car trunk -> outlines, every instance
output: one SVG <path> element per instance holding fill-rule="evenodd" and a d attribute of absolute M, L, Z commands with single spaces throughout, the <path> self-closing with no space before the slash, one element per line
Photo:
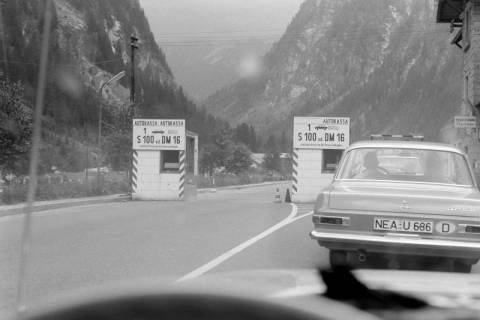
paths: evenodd
<path fill-rule="evenodd" d="M 412 183 L 379 181 L 371 182 L 364 181 L 360 182 L 356 181 L 338 181 L 334 183 L 330 192 L 329 203 L 329 207 L 333 209 L 348 210 L 358 210 L 374 212 L 389 212 L 452 215 L 480 218 L 480 199 L 478 190 L 472 187 L 465 187 L 449 185 L 441 185 L 417 183 Z"/>

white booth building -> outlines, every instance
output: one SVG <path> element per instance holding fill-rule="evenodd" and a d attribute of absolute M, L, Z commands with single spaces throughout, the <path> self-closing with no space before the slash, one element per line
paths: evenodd
<path fill-rule="evenodd" d="M 185 130 L 185 119 L 133 119 L 133 152 L 132 175 L 132 200 L 184 200 L 186 195 L 187 175 L 198 175 L 198 135 Z"/>
<path fill-rule="evenodd" d="M 292 201 L 302 203 L 313 202 L 321 190 L 332 181 L 335 171 L 343 152 L 349 146 L 349 118 L 339 117 L 294 117 L 294 129 L 292 161 Z"/>

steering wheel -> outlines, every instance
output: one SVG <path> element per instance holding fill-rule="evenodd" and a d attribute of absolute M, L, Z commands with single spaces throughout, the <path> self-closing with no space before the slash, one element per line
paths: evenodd
<path fill-rule="evenodd" d="M 211 320 L 224 319 L 283 320 L 299 320 L 322 319 L 317 315 L 303 310 L 269 302 L 243 298 L 219 295 L 192 293 L 165 293 L 161 294 L 148 294 L 106 299 L 73 304 L 72 306 L 63 306 L 56 309 L 38 313 L 25 317 L 29 320 L 78 320 L 91 319 L 114 320 L 139 320 L 178 319 L 182 320 L 199 319 Z"/>

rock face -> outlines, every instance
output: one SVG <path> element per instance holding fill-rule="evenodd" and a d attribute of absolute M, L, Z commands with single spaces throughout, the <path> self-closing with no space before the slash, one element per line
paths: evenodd
<path fill-rule="evenodd" d="M 459 49 L 449 44 L 448 26 L 435 24 L 434 0 L 306 0 L 280 40 L 263 58 L 263 71 L 255 77 L 247 78 L 220 90 L 205 101 L 206 109 L 234 124 L 242 122 L 251 123 L 262 132 L 279 134 L 284 130 L 290 136 L 293 116 L 349 116 L 352 120 L 352 141 L 364 138 L 373 133 L 405 134 L 409 133 L 422 134 L 431 140 L 438 140 L 441 128 L 451 121 L 461 105 L 462 87 L 462 55 Z"/>
<path fill-rule="evenodd" d="M 136 63 L 140 75 L 143 80 L 175 87 L 172 74 L 165 60 L 164 54 L 156 44 L 145 17 L 138 1 L 123 0 L 91 1 L 69 0 L 55 0 L 54 3 L 57 19 L 56 31 L 59 50 L 61 54 L 73 57 L 78 61 L 86 84 L 98 89 L 102 82 L 113 74 L 126 69 L 130 62 L 129 51 L 130 35 L 134 34 L 138 37 L 141 49 L 136 52 Z M 128 94 L 124 88 L 120 87 L 119 90 L 107 92 L 105 96 L 112 92 L 112 98 L 122 100 L 128 99 Z"/>
<path fill-rule="evenodd" d="M 189 96 L 201 101 L 219 89 L 238 80 L 242 73 L 242 65 L 247 63 L 253 57 L 262 57 L 271 47 L 272 43 L 279 40 L 303 0 L 258 0 L 254 1 L 236 0 L 209 0 L 205 1 L 179 0 L 164 0 L 160 1 L 140 0 L 157 41 L 166 54 L 167 60 L 175 76 L 177 83 L 181 84 Z"/>
<path fill-rule="evenodd" d="M 186 92 L 194 99 L 200 101 L 225 85 L 237 81 L 241 75 L 241 68 L 242 64 L 247 63 L 249 58 L 261 58 L 268 50 L 271 46 L 271 42 L 267 41 L 249 40 L 244 40 L 239 44 L 228 44 L 212 41 L 209 43 L 191 47 L 186 50 L 184 46 L 170 46 L 165 47 L 165 51 L 169 64 L 175 72 L 175 79 L 184 87 Z"/>
<path fill-rule="evenodd" d="M 145 110 L 162 104 L 171 111 L 175 108 L 172 97 L 183 95 L 179 86 L 175 83 L 164 54 L 156 43 L 144 13 L 137 0 L 53 0 L 53 17 L 50 40 L 49 61 L 49 83 L 47 87 L 47 113 L 54 117 L 58 114 L 58 105 L 60 99 L 77 98 L 89 90 L 98 91 L 102 84 L 113 75 L 123 70 L 127 71 L 126 77 L 117 85 L 113 85 L 103 91 L 103 97 L 109 105 L 118 106 L 126 104 L 129 98 L 128 81 L 130 66 L 130 35 L 138 36 L 140 49 L 136 51 L 137 101 Z M 8 72 L 12 80 L 19 80 L 34 91 L 40 48 L 42 19 L 43 13 L 43 2 L 24 0 L 17 1 L 7 1 L 3 9 L 5 20 L 7 51 Z M 24 65 L 15 65 L 14 60 L 24 61 Z M 158 98 L 158 92 L 163 93 L 163 100 Z"/>

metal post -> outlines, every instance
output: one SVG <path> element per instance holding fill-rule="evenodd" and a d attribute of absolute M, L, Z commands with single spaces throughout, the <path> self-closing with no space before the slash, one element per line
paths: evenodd
<path fill-rule="evenodd" d="M 100 101 L 99 106 L 98 127 L 98 137 L 97 146 L 98 150 L 97 159 L 97 191 L 100 190 L 100 159 L 101 149 L 102 127 L 102 104 Z M 102 84 L 99 90 L 99 94 L 101 99 L 103 96 L 103 89 L 110 84 L 115 81 L 117 81 L 121 79 L 125 75 L 125 71 L 121 71 Z"/>
<path fill-rule="evenodd" d="M 135 52 L 138 48 L 138 38 L 133 35 L 132 34 L 130 38 L 131 42 L 130 44 L 131 48 L 131 77 L 130 98 L 131 108 L 130 112 L 131 116 L 130 118 L 131 132 L 133 131 L 133 119 L 135 116 L 135 58 Z M 130 158 L 129 181 L 130 189 L 130 193 L 133 194 L 133 185 L 132 187 L 133 181 L 133 149 L 131 145 Z"/>
<path fill-rule="evenodd" d="M 101 143 L 101 137 L 102 131 L 101 133 L 102 125 L 102 104 L 100 101 L 99 106 L 99 110 L 98 129 L 98 136 L 97 149 L 98 149 L 96 162 L 97 160 L 97 192 L 101 191 L 100 190 L 100 163 Z M 103 84 L 101 89 L 102 91 L 103 89 Z"/>
<path fill-rule="evenodd" d="M 131 80 L 130 97 L 130 101 L 132 104 L 132 108 L 135 101 L 135 50 L 139 48 L 138 47 L 137 42 L 138 42 L 138 38 L 133 35 L 131 35 L 131 45 L 130 43 L 131 49 Z"/>
<path fill-rule="evenodd" d="M 131 54 L 131 80 L 130 97 L 130 101 L 133 108 L 133 104 L 135 100 L 135 81 L 134 62 L 134 49 L 132 45 Z"/>
<path fill-rule="evenodd" d="M 86 157 L 85 174 L 85 193 L 87 197 L 88 195 L 88 190 L 89 186 L 88 177 L 88 170 L 89 158 L 88 141 L 86 143 Z"/>
<path fill-rule="evenodd" d="M 2 48 L 3 61 L 4 73 L 6 79 L 9 80 L 8 60 L 6 44 L 5 38 L 6 36 L 4 23 L 3 18 L 3 11 L 2 6 L 5 4 L 0 4 L 0 22 L 1 34 L 0 36 Z"/>

